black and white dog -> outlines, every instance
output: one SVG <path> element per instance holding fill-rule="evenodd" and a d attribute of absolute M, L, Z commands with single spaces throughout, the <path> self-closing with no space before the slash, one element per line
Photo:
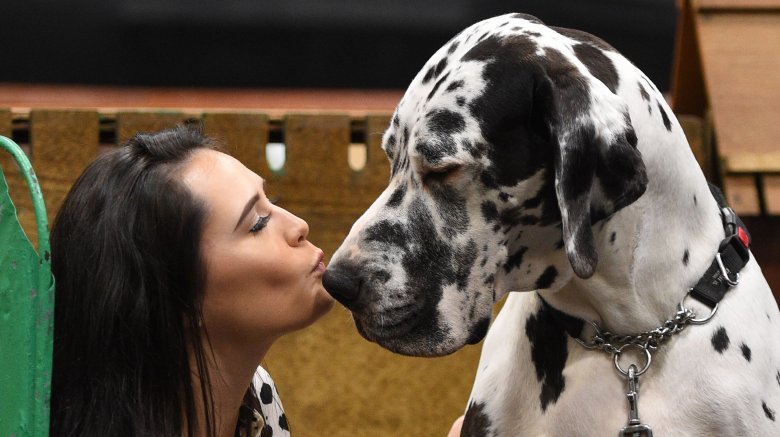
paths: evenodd
<path fill-rule="evenodd" d="M 658 436 L 780 436 L 780 314 L 769 287 L 753 257 L 735 268 L 714 264 L 724 238 L 737 234 L 737 227 L 724 227 L 723 214 L 696 162 L 681 129 L 660 92 L 643 73 L 603 41 L 580 31 L 549 27 L 533 17 L 516 13 L 485 20 L 463 30 L 436 53 L 410 84 L 382 140 L 392 168 L 388 187 L 355 225 L 333 258 L 324 279 L 325 287 L 352 312 L 357 329 L 366 338 L 403 355 L 434 356 L 447 354 L 487 336 L 467 412 L 462 436 L 574 436 L 649 435 L 648 424 Z M 697 326 L 691 319 L 705 319 L 713 310 L 687 294 L 712 267 L 734 283 L 710 320 Z M 512 290 L 498 318 L 488 332 L 493 304 Z M 615 352 L 627 341 L 638 355 Z M 633 341 L 609 336 L 605 331 L 633 335 Z M 744 230 L 738 229 L 744 253 L 748 254 Z"/>

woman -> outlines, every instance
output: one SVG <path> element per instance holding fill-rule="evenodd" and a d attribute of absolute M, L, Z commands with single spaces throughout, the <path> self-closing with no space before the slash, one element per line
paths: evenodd
<path fill-rule="evenodd" d="M 56 293 L 51 436 L 242 436 L 289 435 L 288 426 L 269 376 L 258 365 L 278 337 L 312 324 L 329 310 L 333 302 L 321 285 L 323 252 L 307 240 L 308 226 L 304 221 L 270 202 L 265 193 L 263 179 L 228 155 L 218 152 L 215 143 L 192 127 L 183 126 L 153 134 L 138 134 L 122 147 L 95 160 L 76 181 L 58 213 L 51 235 L 53 272 L 57 282 Z"/>

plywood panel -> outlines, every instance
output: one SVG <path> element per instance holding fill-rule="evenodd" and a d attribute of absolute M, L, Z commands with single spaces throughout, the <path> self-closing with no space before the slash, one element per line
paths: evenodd
<path fill-rule="evenodd" d="M 780 216 L 780 175 L 763 175 L 763 195 L 767 214 L 775 216 Z M 780 253 L 780 241 L 778 241 L 778 250 Z"/>
<path fill-rule="evenodd" d="M 265 152 L 268 136 L 268 116 L 264 114 L 236 113 L 208 113 L 203 115 L 204 132 L 211 137 L 221 142 L 225 152 L 229 153 L 250 169 L 264 177 L 268 177 L 268 169 L 266 161 Z"/>
<path fill-rule="evenodd" d="M 729 166 L 741 157 L 755 155 L 757 160 L 761 160 L 761 155 L 777 153 L 777 140 L 780 136 L 780 124 L 777 116 L 780 112 L 780 49 L 780 14 L 774 13 L 755 14 L 749 13 L 703 13 L 698 16 L 699 39 L 704 70 L 704 77 L 711 105 L 719 153 L 724 159 L 726 173 L 733 170 Z M 780 167 L 773 170 L 780 171 Z"/>
<path fill-rule="evenodd" d="M 38 176 L 46 205 L 50 223 L 52 223 L 55 215 L 71 186 L 84 169 L 97 155 L 99 136 L 99 119 L 96 111 L 80 110 L 35 110 L 30 113 L 31 133 L 31 151 L 33 168 Z"/>
<path fill-rule="evenodd" d="M 173 127 L 188 117 L 179 112 L 130 112 L 122 111 L 117 113 L 116 118 L 117 127 L 116 132 L 117 142 L 120 144 L 125 142 L 138 132 L 151 132 Z"/>

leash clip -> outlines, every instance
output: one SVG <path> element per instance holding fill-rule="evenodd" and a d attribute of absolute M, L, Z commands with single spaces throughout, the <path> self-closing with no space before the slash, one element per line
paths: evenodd
<path fill-rule="evenodd" d="M 628 383 L 628 390 L 626 394 L 629 404 L 628 424 L 622 428 L 618 435 L 620 437 L 642 437 L 640 436 L 652 437 L 653 435 L 651 427 L 640 422 L 638 407 L 639 383 L 639 375 L 643 372 L 638 372 L 636 365 L 631 364 L 626 374 Z"/>

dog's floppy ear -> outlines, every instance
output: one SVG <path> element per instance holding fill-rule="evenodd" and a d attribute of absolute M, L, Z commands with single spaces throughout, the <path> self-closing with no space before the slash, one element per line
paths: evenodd
<path fill-rule="evenodd" d="M 554 179 L 558 205 L 561 213 L 563 239 L 567 255 L 575 273 L 582 278 L 593 276 L 598 260 L 591 225 L 635 201 L 644 193 L 647 183 L 646 170 L 637 146 L 637 139 L 624 103 L 604 86 L 600 88 L 588 85 L 584 76 L 567 71 L 553 76 L 546 74 L 536 85 L 534 103 L 554 150 Z"/>

